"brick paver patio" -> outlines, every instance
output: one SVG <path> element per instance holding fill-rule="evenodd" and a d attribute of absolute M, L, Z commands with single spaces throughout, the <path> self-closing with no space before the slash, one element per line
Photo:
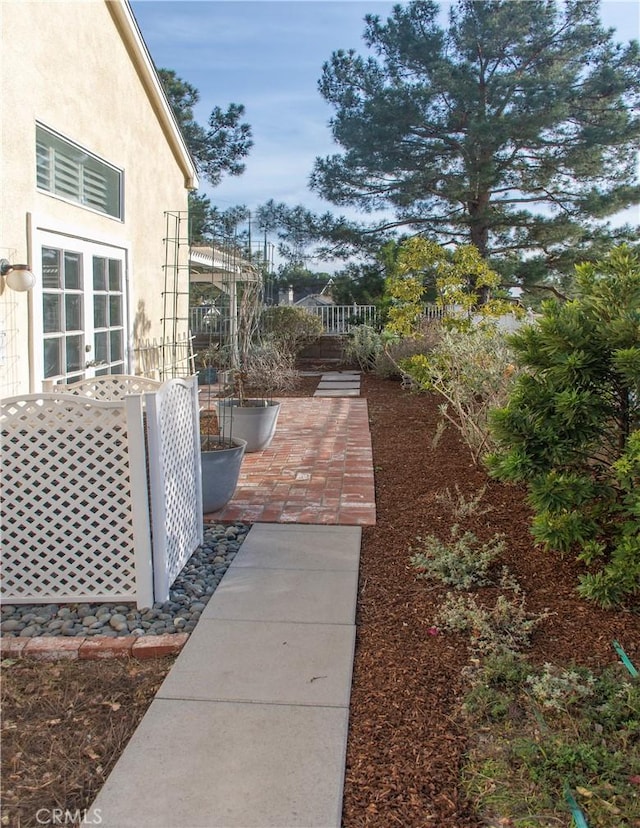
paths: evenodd
<path fill-rule="evenodd" d="M 367 403 L 365 399 L 343 398 L 282 398 L 277 430 L 271 445 L 265 451 L 246 454 L 243 460 L 238 486 L 232 500 L 221 510 L 204 518 L 225 521 L 357 525 L 375 525 L 375 491 Z"/>

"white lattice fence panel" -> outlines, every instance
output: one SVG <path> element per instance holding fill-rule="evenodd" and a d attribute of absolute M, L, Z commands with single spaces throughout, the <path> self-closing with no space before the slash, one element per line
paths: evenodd
<path fill-rule="evenodd" d="M 146 487 L 144 452 L 134 445 L 138 465 L 131 464 L 131 445 L 143 443 L 141 398 L 130 398 L 130 403 L 108 403 L 51 393 L 4 400 L 0 414 L 2 433 L 3 502 L 1 514 L 3 578 L 2 600 L 18 603 L 137 600 L 140 605 L 152 599 L 148 519 L 145 538 L 145 517 L 134 509 L 132 488 Z"/>
<path fill-rule="evenodd" d="M 170 587 L 195 549 L 203 540 L 197 377 L 186 380 L 169 380 L 159 392 L 145 395 L 146 404 L 154 565 L 154 584 L 156 600 L 167 600 Z"/>
<path fill-rule="evenodd" d="M 106 375 L 90 379 L 82 380 L 78 382 L 66 385 L 55 385 L 52 389 L 53 393 L 76 394 L 93 399 L 107 401 L 115 401 L 122 400 L 126 395 L 143 393 L 157 390 L 162 386 L 161 382 L 137 376 L 123 375 Z"/>

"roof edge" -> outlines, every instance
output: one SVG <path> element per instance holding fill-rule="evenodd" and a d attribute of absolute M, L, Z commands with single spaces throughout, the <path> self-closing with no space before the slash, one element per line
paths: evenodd
<path fill-rule="evenodd" d="M 197 189 L 199 185 L 197 170 L 163 88 L 154 64 L 128 0 L 104 0 L 129 52 L 158 119 L 184 176 L 185 188 L 191 190 Z"/>

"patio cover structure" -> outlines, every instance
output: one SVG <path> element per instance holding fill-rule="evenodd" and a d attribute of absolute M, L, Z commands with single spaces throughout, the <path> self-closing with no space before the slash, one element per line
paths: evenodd
<path fill-rule="evenodd" d="M 242 255 L 238 247 L 232 244 L 212 242 L 208 245 L 195 245 L 190 247 L 189 256 L 189 278 L 191 284 L 196 283 L 212 285 L 229 298 L 229 332 L 231 343 L 235 342 L 237 338 L 238 314 L 238 285 L 261 282 L 263 278 L 261 268 Z"/>

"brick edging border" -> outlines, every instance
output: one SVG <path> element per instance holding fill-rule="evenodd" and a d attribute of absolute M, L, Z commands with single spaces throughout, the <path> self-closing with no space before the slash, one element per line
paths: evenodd
<path fill-rule="evenodd" d="M 0 639 L 0 658 L 33 659 L 43 661 L 125 658 L 148 659 L 178 654 L 190 636 L 187 632 L 152 636 L 124 636 L 119 638 L 103 637 L 72 637 L 64 638 L 45 636 L 30 638 L 13 637 Z"/>

